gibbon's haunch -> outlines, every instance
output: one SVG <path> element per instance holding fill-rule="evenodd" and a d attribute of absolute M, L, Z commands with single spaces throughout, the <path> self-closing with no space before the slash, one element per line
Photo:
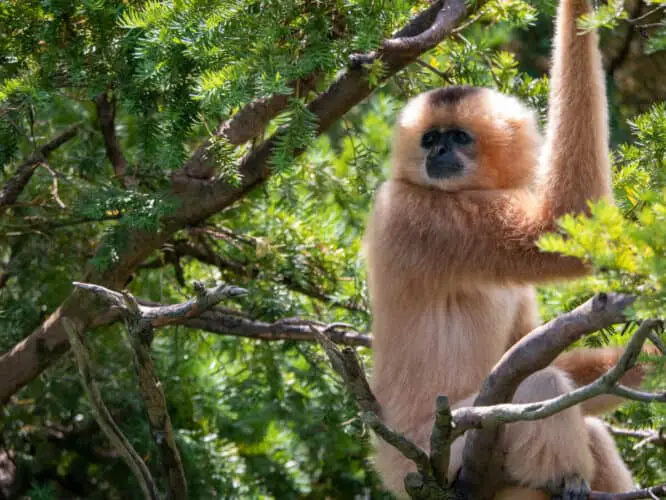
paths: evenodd
<path fill-rule="evenodd" d="M 508 348 L 539 324 L 533 284 L 582 276 L 590 269 L 578 259 L 539 251 L 534 242 L 545 232 L 556 229 L 555 220 L 566 213 L 585 213 L 587 200 L 612 199 L 608 150 L 607 103 L 596 33 L 578 34 L 574 20 L 590 10 L 587 0 L 561 0 L 557 14 L 548 123 L 544 141 L 540 136 L 533 113 L 514 98 L 487 89 L 468 87 L 439 88 L 413 98 L 398 118 L 392 150 L 392 172 L 389 180 L 379 188 L 365 237 L 373 323 L 374 370 L 372 384 L 388 425 L 428 449 L 437 394 L 448 395 L 453 407 L 471 404 L 483 380 Z M 582 478 L 596 490 L 615 492 L 632 489 L 632 479 L 603 423 L 590 415 L 607 410 L 619 402 L 615 397 L 603 396 L 543 420 L 505 425 L 500 442 L 506 457 L 506 473 L 522 487 L 499 491 L 497 499 L 548 499 L 541 489 L 548 485 L 573 484 L 572 478 Z M 554 397 L 590 381 L 614 364 L 622 351 L 608 348 L 564 354 L 550 367 L 527 378 L 517 390 L 514 402 L 529 402 Z M 390 446 L 378 441 L 376 462 L 386 487 L 404 497 L 403 478 L 414 466 Z M 460 468 L 464 436 L 453 443 L 449 479 L 453 479 Z M 624 377 L 624 384 L 637 385 L 643 375 L 638 367 Z"/>

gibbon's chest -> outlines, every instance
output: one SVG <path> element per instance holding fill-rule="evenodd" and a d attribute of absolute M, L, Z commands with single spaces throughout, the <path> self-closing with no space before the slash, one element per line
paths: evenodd
<path fill-rule="evenodd" d="M 484 286 L 477 289 L 451 290 L 427 297 L 422 296 L 420 301 L 409 301 L 410 308 L 403 301 L 401 314 L 376 315 L 373 328 L 376 378 L 375 382 L 382 393 L 378 396 L 388 404 L 406 387 L 411 387 L 426 399 L 431 399 L 438 394 L 447 394 L 453 403 L 477 391 L 492 368 L 503 354 L 517 319 L 521 297 L 521 288 Z"/>
<path fill-rule="evenodd" d="M 448 366 L 446 372 L 463 374 L 480 383 L 503 354 L 516 321 L 519 308 L 520 298 L 519 288 L 485 286 L 478 289 L 449 291 L 439 301 L 429 304 L 428 311 L 421 319 L 424 323 L 423 330 L 432 346 L 432 355 L 437 357 L 437 366 Z"/>

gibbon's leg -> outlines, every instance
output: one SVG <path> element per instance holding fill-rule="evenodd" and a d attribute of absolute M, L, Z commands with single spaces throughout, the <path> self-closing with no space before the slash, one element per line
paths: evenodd
<path fill-rule="evenodd" d="M 612 437 L 601 420 L 593 417 L 585 417 L 585 423 L 590 439 L 590 446 L 595 462 L 596 468 L 591 485 L 593 490 L 612 493 L 617 493 L 631 490 L 634 486 L 632 477 L 629 470 L 623 461 Z"/>
<path fill-rule="evenodd" d="M 546 500 L 551 497 L 536 489 L 544 488 L 549 484 L 561 482 L 563 478 L 579 476 L 590 484 L 594 476 L 595 466 L 593 454 L 590 450 L 588 432 L 580 407 L 576 406 L 542 420 L 507 424 L 502 431 L 501 444 L 505 457 L 505 469 L 510 477 L 530 488 L 508 488 L 499 493 L 496 499 Z M 533 374 L 522 382 L 513 398 L 513 403 L 527 403 L 555 397 L 573 390 L 575 386 L 563 371 L 550 367 Z M 452 445 L 448 479 L 453 481 L 462 464 L 462 457 L 465 438 L 461 436 Z M 455 408 L 472 405 L 476 394 L 454 404 Z"/>
<path fill-rule="evenodd" d="M 589 447 L 589 436 L 580 406 L 574 406 L 548 418 L 536 421 L 507 424 L 502 431 L 502 445 L 506 454 L 505 469 L 510 477 L 527 486 L 541 489 L 549 483 L 557 483 L 570 476 L 579 476 L 590 483 L 594 477 L 595 467 L 593 456 Z M 519 386 L 513 399 L 517 403 L 527 403 L 555 397 L 573 390 L 575 387 L 566 374 L 557 368 L 549 367 L 530 376 Z"/>

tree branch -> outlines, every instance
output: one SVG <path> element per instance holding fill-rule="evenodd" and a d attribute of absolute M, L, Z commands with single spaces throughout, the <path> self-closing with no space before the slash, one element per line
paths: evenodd
<path fill-rule="evenodd" d="M 492 428 L 502 424 L 521 421 L 539 420 L 555 414 L 599 395 L 612 393 L 629 399 L 643 401 L 666 401 L 663 394 L 654 395 L 627 388 L 617 384 L 624 374 L 634 366 L 641 351 L 642 347 L 648 336 L 661 322 L 654 320 L 645 320 L 635 333 L 615 366 L 593 382 L 570 392 L 550 399 L 532 403 L 520 404 L 498 404 L 491 406 L 477 406 L 462 408 L 453 412 L 453 419 L 457 436 L 471 428 Z"/>
<path fill-rule="evenodd" d="M 381 408 L 371 391 L 362 368 L 353 350 L 348 348 L 341 352 L 322 331 L 314 330 L 335 371 L 341 376 L 360 407 L 363 420 L 384 440 L 416 464 L 418 472 L 406 474 L 405 487 L 410 497 L 417 499 L 442 499 L 453 498 L 453 493 L 447 479 L 450 445 L 455 438 L 470 428 L 484 428 L 476 435 L 484 438 L 483 432 L 497 429 L 504 423 L 542 419 L 601 394 L 619 391 L 625 397 L 662 401 L 664 394 L 652 395 L 621 387 L 618 383 L 624 374 L 635 365 L 644 343 L 662 323 L 655 320 L 645 320 L 636 331 L 616 365 L 592 383 L 556 398 L 529 404 L 499 404 L 459 408 L 451 414 L 447 397 L 438 396 L 436 413 L 430 440 L 430 456 L 407 437 L 391 429 L 380 420 Z M 531 373 L 550 364 L 564 348 L 579 338 L 600 328 L 624 320 L 623 310 L 634 301 L 633 297 L 617 294 L 599 294 L 579 307 L 534 330 L 502 358 L 487 380 L 477 400 L 499 398 L 493 391 L 505 391 L 501 397 L 512 397 L 518 382 Z M 503 454 L 495 448 L 476 451 L 484 455 L 473 466 L 484 460 L 495 467 L 495 460 L 500 461 L 498 468 L 490 470 L 474 479 L 458 480 L 455 484 L 455 498 L 480 498 L 477 493 L 486 494 L 483 487 L 470 487 L 469 481 L 480 482 L 488 480 L 487 474 L 497 476 L 492 478 L 494 489 L 487 494 L 491 499 L 499 489 L 507 484 L 501 474 Z M 592 492 L 590 499 L 612 499 L 654 498 L 666 485 L 618 494 Z M 463 468 L 469 466 L 468 457 L 464 455 Z M 490 444 L 495 447 L 497 442 L 491 439 Z"/>
<path fill-rule="evenodd" d="M 34 173 L 35 168 L 49 156 L 55 150 L 76 136 L 81 124 L 75 124 L 47 143 L 42 146 L 26 161 L 17 168 L 13 176 L 0 190 L 0 214 L 4 211 L 8 205 L 14 204 Z"/>
<path fill-rule="evenodd" d="M 136 180 L 133 176 L 126 176 L 128 163 L 122 152 L 117 136 L 115 128 L 116 100 L 115 96 L 111 93 L 107 92 L 102 92 L 95 97 L 94 100 L 96 106 L 100 129 L 102 133 L 106 154 L 112 165 L 114 172 L 122 187 L 136 185 Z"/>
<path fill-rule="evenodd" d="M 433 4 L 423 15 L 430 17 L 433 12 L 436 12 L 434 21 L 426 28 L 422 31 L 412 35 L 409 31 L 398 32 L 394 38 L 384 40 L 381 47 L 381 52 L 394 54 L 407 55 L 412 56 L 429 50 L 436 46 L 451 30 L 455 21 L 464 15 L 465 9 L 464 4 L 438 1 Z"/>
<path fill-rule="evenodd" d="M 80 374 L 82 384 L 90 400 L 94 416 L 100 428 L 119 452 L 130 468 L 138 482 L 145 498 L 151 500 L 159 500 L 160 496 L 155 483 L 145 463 L 132 446 L 115 422 L 104 402 L 98 387 L 94 380 L 90 358 L 89 350 L 86 344 L 85 337 L 77 329 L 73 322 L 66 318 L 63 322 L 68 335 Z"/>
<path fill-rule="evenodd" d="M 169 325 L 180 325 L 188 328 L 199 329 L 218 334 L 249 338 L 265 341 L 292 340 L 299 341 L 318 341 L 312 329 L 314 327 L 325 329 L 327 337 L 336 343 L 353 346 L 371 347 L 371 336 L 358 332 L 347 324 L 337 323 L 328 325 L 315 321 L 296 318 L 286 318 L 271 323 L 249 318 L 241 312 L 219 307 L 210 307 L 213 303 L 228 297 L 240 296 L 246 293 L 244 289 L 226 285 L 222 285 L 207 291 L 204 300 L 197 298 L 181 304 L 168 305 L 160 304 L 142 299 L 132 298 L 137 302 L 142 318 L 148 321 L 153 328 Z M 98 285 L 74 282 L 76 287 L 88 290 L 104 298 L 113 304 L 113 308 L 122 311 L 127 308 L 125 301 L 129 295 L 107 289 Z M 111 322 L 115 320 L 115 316 L 109 316 L 106 321 Z"/>
<path fill-rule="evenodd" d="M 641 429 L 628 429 L 615 427 L 608 424 L 606 426 L 613 436 L 627 437 L 641 440 L 632 448 L 635 450 L 645 446 L 648 444 L 653 444 L 661 446 L 666 446 L 666 438 L 663 428 L 657 431 L 651 429 L 647 430 Z"/>
<path fill-rule="evenodd" d="M 270 323 L 252 319 L 232 311 L 219 308 L 213 308 L 196 317 L 190 318 L 177 323 L 188 328 L 200 329 L 209 332 L 266 341 L 274 341 L 287 340 L 312 342 L 317 340 L 312 331 L 312 325 L 321 328 L 326 328 L 326 325 L 311 321 L 294 318 L 287 318 Z M 345 325 L 340 327 L 328 329 L 327 335 L 329 339 L 338 344 L 371 347 L 371 336 L 357 332 Z"/>

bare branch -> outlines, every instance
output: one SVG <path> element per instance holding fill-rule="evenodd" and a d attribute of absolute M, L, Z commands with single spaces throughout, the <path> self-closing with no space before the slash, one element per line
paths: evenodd
<path fill-rule="evenodd" d="M 70 342 L 81 377 L 81 381 L 91 403 L 95 419 L 102 430 L 127 463 L 138 482 L 145 498 L 152 500 L 156 500 L 160 498 L 154 481 L 145 463 L 129 442 L 115 422 L 104 402 L 98 387 L 94 380 L 90 358 L 89 350 L 86 344 L 85 337 L 79 331 L 71 320 L 64 318 L 63 323 L 69 337 Z"/>
<path fill-rule="evenodd" d="M 373 414 L 381 418 L 381 407 L 373 394 L 365 376 L 364 370 L 358 357 L 353 349 L 348 347 L 341 352 L 333 342 L 327 336 L 327 328 L 321 331 L 312 325 L 311 330 L 324 349 L 334 369 L 341 377 L 356 399 L 357 403 L 363 412 Z"/>
<path fill-rule="evenodd" d="M 317 340 L 312 330 L 311 325 L 326 329 L 327 325 L 311 321 L 294 318 L 287 318 L 270 323 L 249 318 L 236 312 L 220 308 L 212 308 L 201 315 L 173 323 L 190 328 L 195 328 L 218 334 L 234 336 L 266 341 L 292 340 L 313 342 Z M 360 333 L 352 329 L 340 327 L 328 330 L 327 337 L 332 341 L 338 344 L 371 347 L 371 336 Z"/>
<path fill-rule="evenodd" d="M 615 436 L 627 437 L 641 440 L 631 448 L 635 450 L 643 447 L 649 444 L 653 444 L 662 446 L 666 446 L 666 437 L 664 434 L 664 429 L 657 430 L 647 429 L 629 429 L 616 427 L 606 424 L 607 429 Z"/>
<path fill-rule="evenodd" d="M 130 344 L 132 348 L 134 364 L 136 370 L 140 394 L 144 403 L 153 439 L 160 453 L 165 474 L 166 473 L 170 499 L 186 500 L 188 496 L 187 480 L 185 474 L 167 407 L 163 386 L 156 373 L 151 356 L 152 326 L 140 316 L 128 316 L 127 320 Z"/>
<path fill-rule="evenodd" d="M 434 20 L 427 28 L 420 32 L 414 35 L 399 32 L 396 37 L 389 39 L 383 41 L 380 52 L 404 55 L 415 55 L 429 50 L 437 45 L 453 28 L 455 22 L 465 14 L 465 5 L 456 2 L 438 1 L 433 4 L 427 12 L 431 16 L 431 10 L 439 9 Z"/>
<path fill-rule="evenodd" d="M 135 313 L 132 309 L 136 307 L 141 320 L 148 322 L 152 328 L 173 324 L 188 318 L 196 316 L 225 298 L 240 296 L 248 292 L 244 289 L 230 285 L 222 284 L 210 289 L 206 289 L 201 285 L 196 285 L 198 296 L 184 303 L 155 307 L 141 307 L 130 294 L 117 292 L 98 285 L 86 283 L 74 282 L 73 284 L 77 287 L 88 290 L 102 297 L 125 313 Z"/>
<path fill-rule="evenodd" d="M 656 393 L 652 393 L 638 390 L 621 385 L 617 385 L 611 389 L 611 393 L 621 397 L 637 401 L 646 402 L 659 402 L 663 403 L 666 402 L 666 392 Z"/>
<path fill-rule="evenodd" d="M 55 150 L 76 136 L 81 124 L 76 124 L 67 129 L 52 140 L 39 148 L 29 159 L 19 166 L 11 179 L 0 190 L 0 213 L 2 213 L 7 206 L 14 204 L 34 173 L 35 168 L 51 154 Z"/>
<path fill-rule="evenodd" d="M 52 187 L 51 192 L 54 199 L 60 208 L 66 208 L 66 205 L 62 201 L 59 196 L 58 185 L 58 180 L 56 172 L 44 161 L 38 164 L 37 167 L 41 166 L 48 171 L 52 178 Z"/>
<path fill-rule="evenodd" d="M 144 308 L 128 293 L 120 293 L 98 285 L 74 282 L 76 287 L 88 290 L 104 298 L 115 308 L 121 311 L 126 323 L 132 348 L 135 367 L 139 384 L 139 390 L 145 406 L 154 441 L 159 449 L 169 486 L 170 498 L 187 499 L 187 483 L 169 414 L 163 388 L 154 368 L 151 355 L 151 346 L 154 327 L 166 325 L 199 314 L 224 298 L 246 294 L 245 290 L 234 286 L 220 285 L 207 290 L 200 283 L 195 285 L 198 296 L 182 304 L 167 306 Z"/>
<path fill-rule="evenodd" d="M 364 412 L 362 415 L 363 419 L 373 430 L 380 437 L 403 454 L 407 458 L 413 461 L 416 465 L 419 472 L 422 476 L 432 476 L 432 471 L 429 458 L 427 452 L 400 433 L 391 429 L 385 424 L 381 420 L 374 412 Z"/>
<path fill-rule="evenodd" d="M 436 403 L 436 413 L 430 440 L 430 459 L 433 470 L 439 484 L 443 485 L 447 485 L 451 443 L 454 438 L 453 428 L 452 424 L 453 420 L 447 396 L 438 396 Z"/>
<path fill-rule="evenodd" d="M 593 382 L 570 392 L 550 399 L 533 403 L 521 404 L 500 404 L 486 407 L 482 406 L 467 407 L 458 409 L 452 413 L 457 435 L 470 428 L 490 428 L 502 424 L 521 421 L 528 421 L 542 419 L 555 414 L 591 398 L 602 394 L 611 393 L 630 399 L 642 401 L 666 401 L 663 394 L 654 395 L 616 385 L 622 377 L 635 363 L 650 332 L 660 324 L 657 320 L 646 320 L 641 325 L 632 338 L 618 362 L 610 370 Z"/>
<path fill-rule="evenodd" d="M 405 487 L 413 499 L 430 498 L 430 493 L 435 492 L 444 494 L 444 490 L 437 483 L 428 453 L 404 435 L 392 429 L 381 420 L 381 408 L 379 404 L 371 390 L 360 362 L 354 350 L 350 348 L 346 348 L 341 352 L 327 336 L 325 331 L 320 331 L 313 327 L 313 332 L 325 351 L 335 371 L 340 375 L 348 389 L 354 397 L 360 409 L 363 421 L 380 437 L 416 465 L 418 473 L 408 475 L 405 479 Z M 441 418 L 440 425 L 445 422 Z M 438 495 L 437 498 L 445 498 Z"/>

